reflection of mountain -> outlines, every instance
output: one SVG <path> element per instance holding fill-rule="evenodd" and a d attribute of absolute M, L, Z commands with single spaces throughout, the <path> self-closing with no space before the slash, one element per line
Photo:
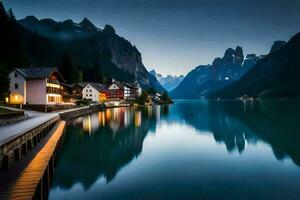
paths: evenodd
<path fill-rule="evenodd" d="M 130 108 L 119 108 L 117 109 L 111 109 L 76 119 L 73 123 L 68 126 L 66 140 L 63 146 L 62 154 L 59 161 L 53 185 L 55 187 L 71 188 L 75 184 L 79 182 L 87 189 L 91 187 L 96 180 L 101 176 L 105 177 L 108 182 L 114 178 L 119 170 L 135 158 L 142 152 L 143 142 L 150 128 L 155 129 L 156 125 L 155 113 L 156 109 L 135 110 Z"/>
<path fill-rule="evenodd" d="M 214 137 L 217 142 L 224 142 L 228 151 L 231 152 L 237 149 L 240 153 L 245 150 L 246 143 L 256 144 L 259 139 L 271 145 L 275 156 L 279 160 L 281 160 L 288 155 L 297 165 L 300 165 L 300 154 L 299 143 L 300 139 L 298 122 L 300 111 L 299 102 L 283 102 L 271 101 L 253 102 L 229 101 L 198 101 L 193 103 L 183 103 L 178 107 L 178 111 L 186 123 L 201 131 L 209 131 L 213 133 Z"/>
<path fill-rule="evenodd" d="M 263 140 L 271 145 L 273 150 L 274 154 L 278 160 L 282 160 L 285 157 L 290 157 L 294 162 L 296 164 L 300 166 L 300 154 L 299 143 L 300 139 L 299 130 L 299 121 L 300 109 L 299 102 L 295 101 L 286 102 L 274 101 L 262 101 L 261 103 L 257 102 L 250 104 L 245 103 L 244 108 L 244 112 L 240 112 L 236 110 L 227 108 L 226 112 L 235 117 L 239 119 L 252 130 Z"/>
<path fill-rule="evenodd" d="M 251 130 L 240 121 L 224 112 L 220 111 L 221 104 L 216 104 L 218 105 L 210 106 L 210 114 L 209 123 L 210 129 L 212 132 L 216 141 L 219 142 L 224 142 L 229 153 L 237 149 L 241 154 L 244 149 L 245 149 L 246 141 L 248 142 L 246 143 L 256 143 L 257 137 L 253 132 L 252 130 Z"/>

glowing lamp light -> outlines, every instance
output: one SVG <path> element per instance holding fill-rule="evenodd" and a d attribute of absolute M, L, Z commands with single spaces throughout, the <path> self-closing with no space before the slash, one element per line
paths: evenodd
<path fill-rule="evenodd" d="M 16 102 L 17 101 L 19 100 L 19 96 L 17 94 L 15 97 Z"/>
<path fill-rule="evenodd" d="M 10 102 L 9 101 L 9 98 L 7 96 L 5 99 L 6 103 Z"/>

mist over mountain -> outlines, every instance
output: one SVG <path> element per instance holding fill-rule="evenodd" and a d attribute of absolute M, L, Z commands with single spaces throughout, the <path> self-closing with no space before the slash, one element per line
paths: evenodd
<path fill-rule="evenodd" d="M 165 77 L 158 73 L 154 70 L 152 70 L 148 72 L 156 77 L 156 78 L 163 87 L 168 91 L 170 91 L 177 87 L 182 81 L 184 78 L 184 76 L 182 75 L 178 76 L 174 75 L 169 75 L 165 76 Z"/>
<path fill-rule="evenodd" d="M 103 30 L 95 26 L 92 22 L 85 18 L 80 22 L 76 23 L 71 20 L 67 20 L 62 22 L 57 22 L 51 19 L 43 19 L 39 20 L 33 16 L 29 16 L 19 21 L 23 26 L 30 30 L 50 39 L 62 42 L 63 43 L 73 43 L 75 41 L 85 42 L 88 47 L 94 48 L 86 51 L 95 51 L 90 53 L 95 54 L 107 51 L 108 56 L 110 57 L 110 61 L 119 69 L 129 74 L 128 79 L 132 81 L 136 80 L 144 87 L 152 87 L 148 72 L 143 64 L 141 55 L 137 48 L 125 39 L 116 34 L 115 28 L 107 24 Z M 76 63 L 80 62 L 85 63 L 98 58 L 91 59 L 87 59 L 88 55 L 86 57 L 82 57 L 77 60 Z M 161 92 L 161 87 L 157 89 Z M 110 76 L 114 76 L 114 74 L 110 74 Z M 67 50 L 72 51 L 72 48 Z M 159 85 L 156 82 L 155 85 Z M 78 58 L 79 54 L 76 55 Z"/>
<path fill-rule="evenodd" d="M 236 49 L 228 48 L 225 52 L 222 58 L 219 57 L 214 60 L 212 64 L 208 65 L 201 65 L 192 70 L 176 88 L 169 93 L 173 98 L 180 99 L 189 98 L 193 99 L 202 98 L 207 98 L 212 94 L 233 83 L 238 80 L 261 59 L 262 56 L 257 56 L 254 54 L 248 54 L 245 59 L 242 47 L 238 46 L 237 45 Z"/>
<path fill-rule="evenodd" d="M 29 66 L 36 67 L 57 67 L 61 69 L 63 58 L 69 60 L 72 66 L 70 72 L 73 78 L 67 82 L 86 81 L 106 82 L 114 78 L 121 81 L 132 82 L 136 81 L 144 88 L 148 88 L 153 87 L 160 92 L 165 91 L 156 79 L 150 76 L 142 62 L 141 54 L 135 46 L 125 39 L 119 36 L 111 25 L 107 25 L 102 29 L 98 28 L 85 17 L 81 22 L 76 23 L 71 20 L 66 20 L 61 22 L 57 22 L 51 19 L 42 19 L 40 20 L 33 16 L 29 16 L 23 19 L 17 21 L 14 16 L 10 17 L 14 13 L 8 14 L 0 1 L 0 22 L 4 29 L 0 31 L 1 41 L 1 53 L 3 50 L 0 71 L 5 77 L 10 69 L 17 67 L 25 67 Z M 7 90 L 8 81 L 5 79 L 5 88 L 3 92 Z M 8 51 L 13 46 L 15 51 Z"/>
<path fill-rule="evenodd" d="M 270 53 L 264 58 L 257 62 L 257 64 L 253 67 L 239 80 L 233 84 L 214 94 L 210 97 L 234 98 L 239 97 L 246 95 L 253 97 L 268 98 L 295 98 L 300 96 L 300 49 L 300 33 L 298 33 L 290 39 L 287 43 L 280 41 L 275 42 L 271 49 Z"/>

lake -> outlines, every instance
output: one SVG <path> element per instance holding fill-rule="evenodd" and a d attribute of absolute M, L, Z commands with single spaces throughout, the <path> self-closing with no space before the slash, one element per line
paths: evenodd
<path fill-rule="evenodd" d="M 49 194 L 49 199 L 123 199 L 226 199 L 300 199 L 300 102 L 294 101 L 283 102 L 277 101 L 185 101 L 181 100 L 169 106 L 158 106 L 142 108 L 119 108 L 109 109 L 75 119 L 68 124 L 66 131 L 66 136 L 54 176 L 52 187 Z"/>

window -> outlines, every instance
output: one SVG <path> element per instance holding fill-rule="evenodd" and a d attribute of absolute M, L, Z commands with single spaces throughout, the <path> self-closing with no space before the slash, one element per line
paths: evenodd
<path fill-rule="evenodd" d="M 89 91 L 92 92 L 92 90 Z"/>
<path fill-rule="evenodd" d="M 15 72 L 14 75 L 15 78 L 17 78 L 17 72 Z"/>
<path fill-rule="evenodd" d="M 86 94 L 86 97 L 88 97 L 88 94 Z"/>
<path fill-rule="evenodd" d="M 88 90 L 85 91 L 88 92 Z"/>
<path fill-rule="evenodd" d="M 16 83 L 15 85 L 15 89 L 18 89 L 18 84 Z"/>
<path fill-rule="evenodd" d="M 90 97 L 92 97 L 92 94 L 90 94 Z"/>

